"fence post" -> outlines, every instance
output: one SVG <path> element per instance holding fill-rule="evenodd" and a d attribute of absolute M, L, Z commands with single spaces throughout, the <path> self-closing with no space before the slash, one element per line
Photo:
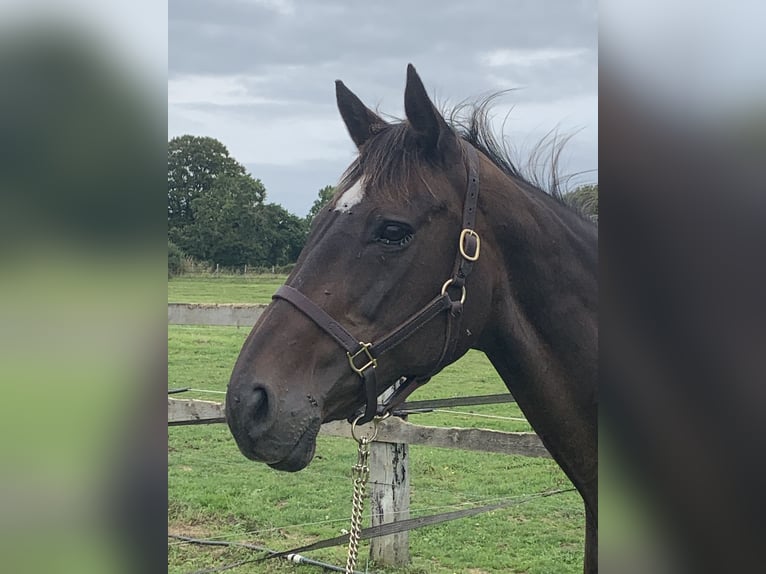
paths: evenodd
<path fill-rule="evenodd" d="M 409 468 L 409 449 L 407 444 L 378 442 L 372 442 L 369 461 L 370 473 L 371 525 L 375 526 L 409 518 L 410 483 Z M 409 534 L 407 531 L 387 536 L 371 539 L 370 558 L 379 565 L 394 566 L 403 566 L 410 563 Z M 393 392 L 393 388 L 388 392 Z"/>

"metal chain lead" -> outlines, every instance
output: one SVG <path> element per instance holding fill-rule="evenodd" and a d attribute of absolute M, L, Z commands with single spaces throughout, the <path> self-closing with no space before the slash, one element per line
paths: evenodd
<path fill-rule="evenodd" d="M 377 435 L 379 418 L 373 419 L 373 430 L 370 436 L 356 437 L 356 424 L 364 415 L 360 415 L 352 424 L 352 435 L 358 444 L 358 456 L 357 463 L 352 467 L 353 489 L 351 524 L 349 535 L 348 553 L 345 574 L 354 574 L 359 549 L 358 546 L 362 528 L 362 522 L 365 500 L 365 492 L 370 473 L 369 464 L 370 444 Z"/>
<path fill-rule="evenodd" d="M 353 466 L 352 470 L 353 482 L 353 495 L 351 521 L 349 537 L 348 553 L 345 574 L 353 574 L 358 556 L 358 546 L 360 535 L 362 528 L 362 519 L 364 508 L 364 497 L 366 486 L 369 476 L 369 468 L 368 464 L 369 452 L 369 443 L 367 437 L 363 437 L 358 445 L 358 459 L 357 464 Z"/>

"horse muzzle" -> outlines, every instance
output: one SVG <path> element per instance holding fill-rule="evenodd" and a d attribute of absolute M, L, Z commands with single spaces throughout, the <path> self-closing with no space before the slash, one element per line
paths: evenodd
<path fill-rule="evenodd" d="M 267 388 L 259 385 L 235 386 L 230 385 L 226 401 L 226 417 L 228 425 L 240 451 L 249 459 L 264 463 L 278 470 L 294 472 L 305 468 L 313 458 L 316 446 L 316 439 L 321 423 L 319 409 L 310 404 L 291 409 L 278 402 Z"/>

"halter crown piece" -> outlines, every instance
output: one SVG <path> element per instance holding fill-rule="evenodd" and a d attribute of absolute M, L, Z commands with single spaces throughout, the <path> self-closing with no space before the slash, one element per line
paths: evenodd
<path fill-rule="evenodd" d="M 463 208 L 462 229 L 458 241 L 458 252 L 451 277 L 444 282 L 440 293 L 420 310 L 375 342 L 361 342 L 344 327 L 297 289 L 283 284 L 272 297 L 287 301 L 309 318 L 345 350 L 350 367 L 360 378 L 364 386 L 366 398 L 366 405 L 361 416 L 352 416 L 348 420 L 356 420 L 356 424 L 363 424 L 378 416 L 384 416 L 402 403 L 414 390 L 423 385 L 449 362 L 454 353 L 460 331 L 459 326 L 466 295 L 465 282 L 480 254 L 480 238 L 475 229 L 475 224 L 479 187 L 479 161 L 477 152 L 471 145 L 464 144 L 467 172 L 467 190 Z M 402 383 L 387 400 L 379 406 L 376 373 L 379 357 L 389 350 L 399 345 L 444 311 L 449 311 L 444 344 L 440 357 L 426 376 L 401 376 Z M 382 392 L 397 382 L 392 381 Z M 450 293 L 454 294 L 459 298 L 453 299 Z"/>

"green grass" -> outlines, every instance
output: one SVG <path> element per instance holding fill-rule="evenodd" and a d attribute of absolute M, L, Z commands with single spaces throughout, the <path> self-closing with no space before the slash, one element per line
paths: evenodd
<path fill-rule="evenodd" d="M 286 275 L 249 275 L 245 276 L 219 275 L 185 275 L 169 279 L 168 284 L 168 302 L 181 303 L 270 303 L 272 295 L 276 290 L 286 279 Z"/>
<path fill-rule="evenodd" d="M 354 442 L 339 438 L 319 437 L 315 460 L 301 473 L 282 473 L 249 461 L 240 454 L 225 424 L 168 428 L 168 516 L 170 532 L 201 537 L 215 537 L 248 542 L 282 550 L 338 534 L 349 525 L 351 494 L 350 468 L 356 459 Z M 566 493 L 470 518 L 413 531 L 410 535 L 412 566 L 396 571 L 409 573 L 498 572 L 558 573 L 580 572 L 582 567 L 583 511 L 579 495 Z M 412 446 L 411 451 L 411 516 L 425 515 L 571 485 L 552 460 Z M 233 363 L 248 332 L 247 328 L 170 326 L 169 331 L 169 386 L 224 391 Z M 474 352 L 447 368 L 416 394 L 415 399 L 502 392 L 504 385 L 482 353 Z M 442 412 L 410 416 L 412 422 L 429 425 L 472 426 L 502 430 L 529 430 L 528 423 L 507 418 L 523 418 L 515 403 L 450 409 L 506 418 L 485 418 Z M 253 556 L 246 550 L 197 547 L 168 540 L 168 570 L 173 574 L 235 562 Z M 218 302 L 233 302 L 222 294 L 258 287 L 249 282 L 193 279 L 188 284 L 198 283 Z M 240 573 L 317 572 L 316 568 L 295 566 L 280 560 L 266 563 L 243 565 L 234 571 Z M 309 553 L 312 558 L 340 565 L 345 564 L 345 549 L 340 547 Z M 223 395 L 195 391 L 187 396 L 221 401 Z M 369 544 L 362 542 L 358 569 L 364 570 Z M 363 523 L 369 526 L 369 513 Z M 215 285 L 222 288 L 216 296 Z"/>

